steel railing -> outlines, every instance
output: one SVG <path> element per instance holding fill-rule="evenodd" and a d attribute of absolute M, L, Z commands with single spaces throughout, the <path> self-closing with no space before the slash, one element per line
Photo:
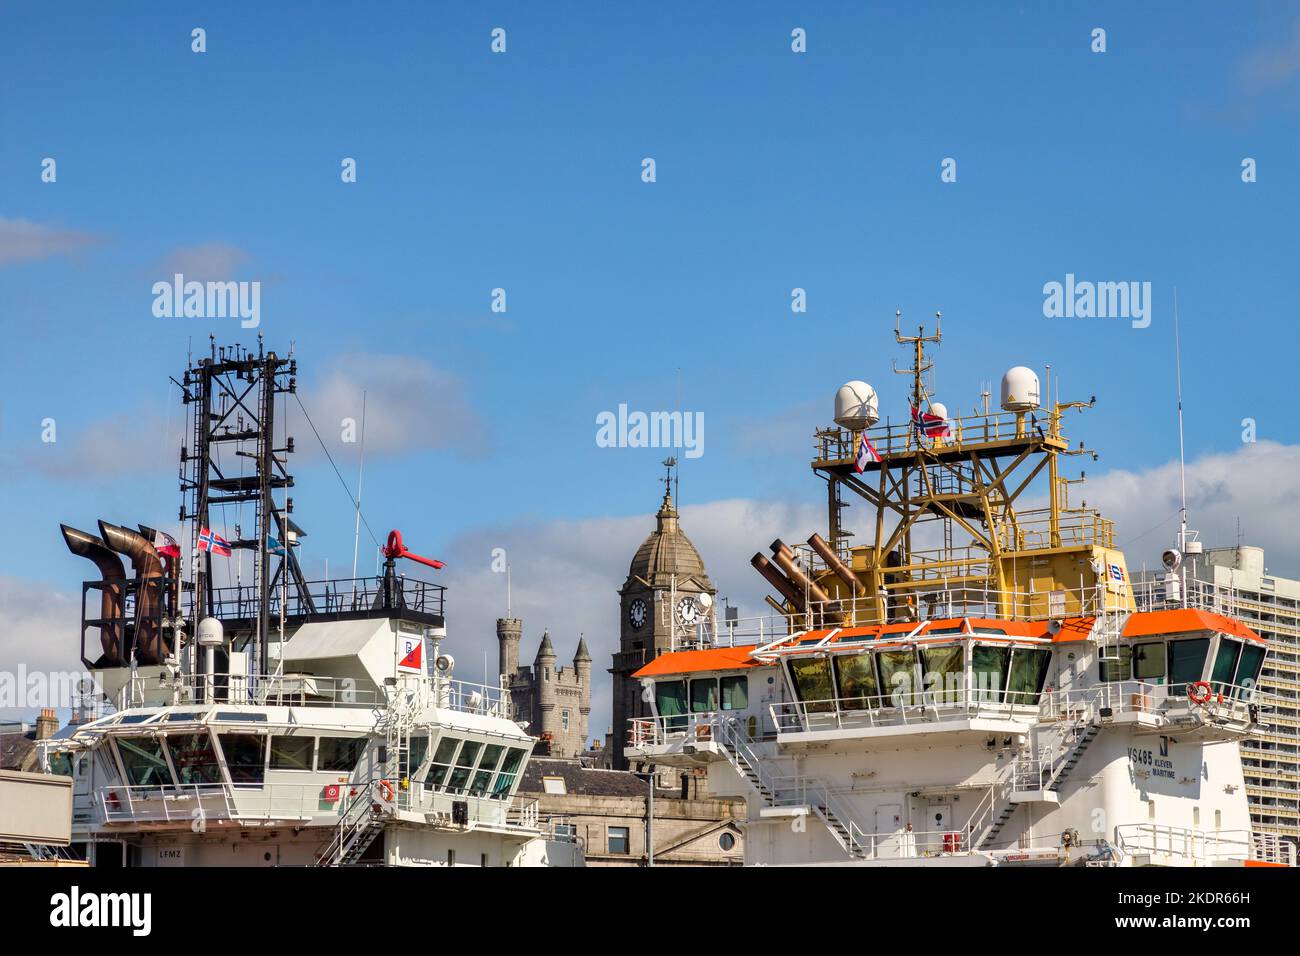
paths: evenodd
<path fill-rule="evenodd" d="M 223 705 L 293 706 L 298 707 L 358 707 L 370 709 L 387 706 L 393 697 L 383 689 L 358 685 L 354 679 L 290 673 L 258 674 L 220 673 L 195 675 L 150 669 L 134 671 L 111 702 L 119 710 L 143 706 L 160 706 L 160 698 L 174 706 L 193 706 L 197 709 Z M 412 676 L 401 677 L 399 686 L 408 688 L 413 706 L 431 706 L 488 716 L 509 717 L 509 691 L 501 687 L 438 677 Z"/>

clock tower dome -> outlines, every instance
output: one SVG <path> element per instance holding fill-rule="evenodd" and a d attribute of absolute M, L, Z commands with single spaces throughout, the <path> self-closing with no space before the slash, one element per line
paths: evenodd
<path fill-rule="evenodd" d="M 649 715 L 648 705 L 641 701 L 641 687 L 631 674 L 660 654 L 695 639 L 699 624 L 713 623 L 715 588 L 710 581 L 698 551 L 682 531 L 672 495 L 671 469 L 653 532 L 642 542 L 631 562 L 627 577 L 620 591 L 620 644 L 609 673 L 613 674 L 613 766 L 617 769 L 627 768 L 623 752 L 629 728 L 628 719 Z"/>

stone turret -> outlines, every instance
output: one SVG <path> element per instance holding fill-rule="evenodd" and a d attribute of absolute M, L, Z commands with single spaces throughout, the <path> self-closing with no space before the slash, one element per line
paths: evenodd
<path fill-rule="evenodd" d="M 523 620 L 518 618 L 499 618 L 496 622 L 496 629 L 499 646 L 499 674 L 508 683 L 514 676 L 519 664 L 519 650 L 522 636 Z"/>

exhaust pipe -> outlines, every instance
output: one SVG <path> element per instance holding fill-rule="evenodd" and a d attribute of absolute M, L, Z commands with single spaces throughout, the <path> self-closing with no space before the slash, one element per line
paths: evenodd
<path fill-rule="evenodd" d="M 827 565 L 849 588 L 853 597 L 861 597 L 866 595 L 866 588 L 851 570 L 818 533 L 814 533 L 807 539 L 808 543 Z"/>
<path fill-rule="evenodd" d="M 152 544 L 137 532 L 101 521 L 99 525 L 103 539 L 108 547 L 130 558 L 138 586 L 136 600 L 136 625 L 134 639 L 134 657 L 139 664 L 148 666 L 161 664 L 171 650 L 165 646 L 157 619 L 161 600 L 162 563 Z"/>
<path fill-rule="evenodd" d="M 751 564 L 767 581 L 770 585 L 798 610 L 802 611 L 804 607 L 803 597 L 784 575 L 761 553 L 756 553 L 751 560 Z"/>
<path fill-rule="evenodd" d="M 92 668 L 124 666 L 125 662 L 122 655 L 122 635 L 118 626 L 122 613 L 122 585 L 125 581 L 125 571 L 120 557 L 100 538 L 86 532 L 61 524 L 60 528 L 66 544 L 72 554 L 94 561 L 104 582 L 119 582 L 106 584 L 101 591 L 100 637 L 103 655 L 92 664 L 85 662 Z"/>
<path fill-rule="evenodd" d="M 778 539 L 771 544 L 776 564 L 795 587 L 803 594 L 807 594 L 809 600 L 820 608 L 820 624 L 825 627 L 833 622 L 844 625 L 848 616 L 842 612 L 838 602 L 833 602 L 827 592 L 823 589 L 796 564 L 793 553 L 790 548 Z"/>
<path fill-rule="evenodd" d="M 163 575 L 170 582 L 165 593 L 164 614 L 169 617 L 175 617 L 180 606 L 180 580 L 179 557 L 159 553 L 163 566 Z M 157 530 L 139 523 L 138 527 L 142 536 L 151 543 L 157 539 Z"/>

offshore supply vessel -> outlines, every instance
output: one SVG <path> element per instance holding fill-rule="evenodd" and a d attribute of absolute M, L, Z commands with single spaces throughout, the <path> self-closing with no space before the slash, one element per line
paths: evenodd
<path fill-rule="evenodd" d="M 637 670 L 646 715 L 630 719 L 627 755 L 637 762 L 706 771 L 711 791 L 745 799 L 746 863 L 973 866 L 1294 865 L 1294 846 L 1251 832 L 1238 742 L 1255 732 L 1260 715 L 1255 686 L 1268 646 L 1252 629 L 1212 608 L 1177 600 L 1180 552 L 1166 551 L 1167 586 L 1145 592 L 1134 586 L 1110 521 L 1092 508 L 1071 506 L 1062 458 L 1092 453 L 1067 441 L 1065 418 L 1095 403 L 1051 401 L 1032 369 L 1014 367 L 1002 377 L 1000 407 L 956 416 L 934 399 L 926 347 L 942 338 L 937 316 L 934 334 L 894 335 L 912 355 L 910 408 L 900 422 L 881 421 L 877 393 L 866 382 L 849 382 L 835 395 L 835 426 L 816 430 L 812 471 L 827 483 L 828 530 L 792 547 L 779 539 L 751 561 L 775 593 L 770 617 L 682 628 L 671 648 Z M 875 522 L 861 544 L 841 523 L 846 491 L 859 499 Z"/>
<path fill-rule="evenodd" d="M 537 803 L 515 794 L 536 740 L 510 717 L 509 690 L 457 681 L 445 646 L 445 587 L 397 572 L 399 559 L 439 569 L 442 563 L 411 553 L 395 530 L 384 545 L 381 575 L 307 581 L 296 555 L 302 529 L 293 521 L 288 456 L 294 450 L 276 403 L 296 399 L 296 361 L 262 349 L 218 348 L 188 367 L 179 385 L 187 411 L 187 441 L 181 452 L 181 544 L 167 534 L 100 521 L 97 534 L 62 526 L 68 549 L 94 563 L 99 574 L 82 585 L 81 657 L 92 679 L 81 719 L 41 745 L 44 770 L 73 778 L 73 851 L 95 866 L 583 865 L 581 847 L 538 818 Z M 224 509 L 251 509 L 254 533 L 228 541 L 214 530 Z M 227 569 L 233 555 L 251 556 L 251 583 Z"/>

